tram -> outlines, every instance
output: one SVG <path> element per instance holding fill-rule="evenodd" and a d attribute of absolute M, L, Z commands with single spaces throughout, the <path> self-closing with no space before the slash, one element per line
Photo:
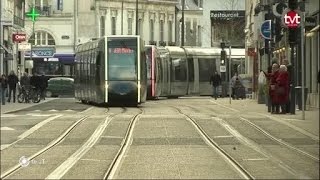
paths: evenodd
<path fill-rule="evenodd" d="M 212 88 L 210 84 L 210 76 L 216 71 L 220 72 L 220 68 L 221 48 L 215 47 L 210 48 L 192 47 L 184 47 L 168 46 L 164 47 L 146 46 L 147 57 L 148 83 L 148 92 L 147 99 L 154 99 L 161 97 L 176 98 L 182 96 L 194 95 L 203 96 L 208 96 L 212 95 Z M 230 67 L 231 69 L 231 76 L 236 72 L 240 73 L 242 63 L 244 66 L 245 53 L 245 49 L 239 49 L 233 48 L 231 51 L 231 65 L 229 68 L 229 63 L 226 63 L 227 73 Z M 219 93 L 221 95 L 227 95 L 230 77 L 226 74 L 222 74 L 223 78 L 223 85 Z M 229 53 L 227 49 L 227 56 L 229 60 Z"/>
<path fill-rule="evenodd" d="M 140 39 L 140 36 L 113 35 L 111 36 L 107 36 L 78 46 L 76 53 L 75 84 L 75 98 L 84 103 L 127 105 L 137 105 L 146 101 L 147 90 L 146 86 L 147 78 L 146 59 L 144 44 L 143 40 Z"/>

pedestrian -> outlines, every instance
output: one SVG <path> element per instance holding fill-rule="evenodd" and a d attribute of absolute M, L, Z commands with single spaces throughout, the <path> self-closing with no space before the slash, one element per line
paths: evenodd
<path fill-rule="evenodd" d="M 237 71 L 231 79 L 230 86 L 231 84 L 232 92 L 232 98 L 235 99 L 235 95 L 236 81 L 239 81 L 241 84 L 241 78 L 239 77 Z"/>
<path fill-rule="evenodd" d="M 13 103 L 15 103 L 16 95 L 16 86 L 18 82 L 18 78 L 14 72 L 13 69 L 10 73 L 10 75 L 8 77 L 9 93 L 8 102 L 12 101 L 11 100 L 11 94 L 12 92 L 13 99 Z"/>
<path fill-rule="evenodd" d="M 218 88 L 221 84 L 221 78 L 217 71 L 213 72 L 215 73 L 210 77 L 210 84 L 212 84 L 213 90 L 213 95 L 212 98 L 213 96 L 216 100 L 218 96 Z"/>
<path fill-rule="evenodd" d="M 2 105 L 5 105 L 5 95 L 7 88 L 8 82 L 7 84 L 7 79 L 5 74 L 2 74 L 1 78 L 0 76 L 0 98 L 1 96 Z"/>
<path fill-rule="evenodd" d="M 276 89 L 277 81 L 276 81 L 279 75 L 279 65 L 275 63 L 275 64 L 272 65 L 272 73 L 265 73 L 266 76 L 269 80 L 269 94 L 271 101 L 271 113 L 274 114 L 279 114 L 280 109 L 278 99 L 278 94 L 276 93 Z"/>
<path fill-rule="evenodd" d="M 30 92 L 30 79 L 27 73 L 25 71 L 24 73 L 20 80 L 21 92 L 24 96 L 25 98 L 25 102 L 28 103 L 29 101 L 27 94 L 27 92 Z"/>
<path fill-rule="evenodd" d="M 289 97 L 287 102 L 286 105 L 286 112 L 289 113 L 290 113 L 290 108 L 291 104 L 290 106 L 291 98 L 290 100 L 291 94 L 291 90 L 293 82 L 293 68 L 291 64 L 288 63 L 290 62 L 286 59 L 283 60 L 283 65 L 285 65 L 287 70 L 285 71 L 288 73 L 289 89 L 288 93 L 289 93 L 288 97 Z"/>
<path fill-rule="evenodd" d="M 277 78 L 276 79 L 276 87 L 277 99 L 279 104 L 281 108 L 281 114 L 286 114 L 287 112 L 287 107 L 286 107 L 289 97 L 289 75 L 287 71 L 287 69 L 285 65 L 281 65 L 279 70 L 279 74 Z"/>
<path fill-rule="evenodd" d="M 46 81 L 48 81 L 46 76 L 45 76 L 43 73 L 39 79 L 40 79 L 40 87 L 41 99 L 45 100 L 45 91 L 48 86 L 48 82 Z"/>

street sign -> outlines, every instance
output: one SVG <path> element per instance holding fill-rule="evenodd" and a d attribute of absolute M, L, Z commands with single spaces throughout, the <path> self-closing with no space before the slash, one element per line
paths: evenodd
<path fill-rule="evenodd" d="M 220 68 L 220 72 L 226 72 L 226 66 L 222 66 L 221 64 Z"/>
<path fill-rule="evenodd" d="M 301 20 L 301 16 L 298 10 L 293 10 L 287 9 L 283 12 L 282 19 L 282 23 L 284 27 L 291 29 L 295 29 L 299 27 L 300 25 Z"/>
<path fill-rule="evenodd" d="M 14 33 L 13 35 L 12 33 L 12 38 L 13 42 L 21 42 L 26 40 L 26 34 L 22 33 Z"/>
<path fill-rule="evenodd" d="M 271 39 L 271 20 L 267 20 L 263 22 L 261 26 L 260 32 L 263 38 L 269 40 Z"/>
<path fill-rule="evenodd" d="M 18 51 L 31 51 L 31 43 L 19 43 L 18 46 Z"/>

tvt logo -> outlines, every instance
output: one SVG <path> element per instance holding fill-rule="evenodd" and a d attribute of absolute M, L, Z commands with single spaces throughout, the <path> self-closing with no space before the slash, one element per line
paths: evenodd
<path fill-rule="evenodd" d="M 301 17 L 297 12 L 293 11 L 290 11 L 286 13 L 284 17 L 284 22 L 288 28 L 297 28 L 299 25 L 301 21 Z"/>

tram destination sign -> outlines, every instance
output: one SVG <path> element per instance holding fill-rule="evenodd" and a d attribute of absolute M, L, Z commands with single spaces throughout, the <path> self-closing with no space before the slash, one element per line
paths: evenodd
<path fill-rule="evenodd" d="M 213 20 L 222 20 L 229 19 L 244 18 L 245 16 L 245 11 L 231 10 L 228 10 L 224 11 L 210 11 L 210 18 Z"/>

